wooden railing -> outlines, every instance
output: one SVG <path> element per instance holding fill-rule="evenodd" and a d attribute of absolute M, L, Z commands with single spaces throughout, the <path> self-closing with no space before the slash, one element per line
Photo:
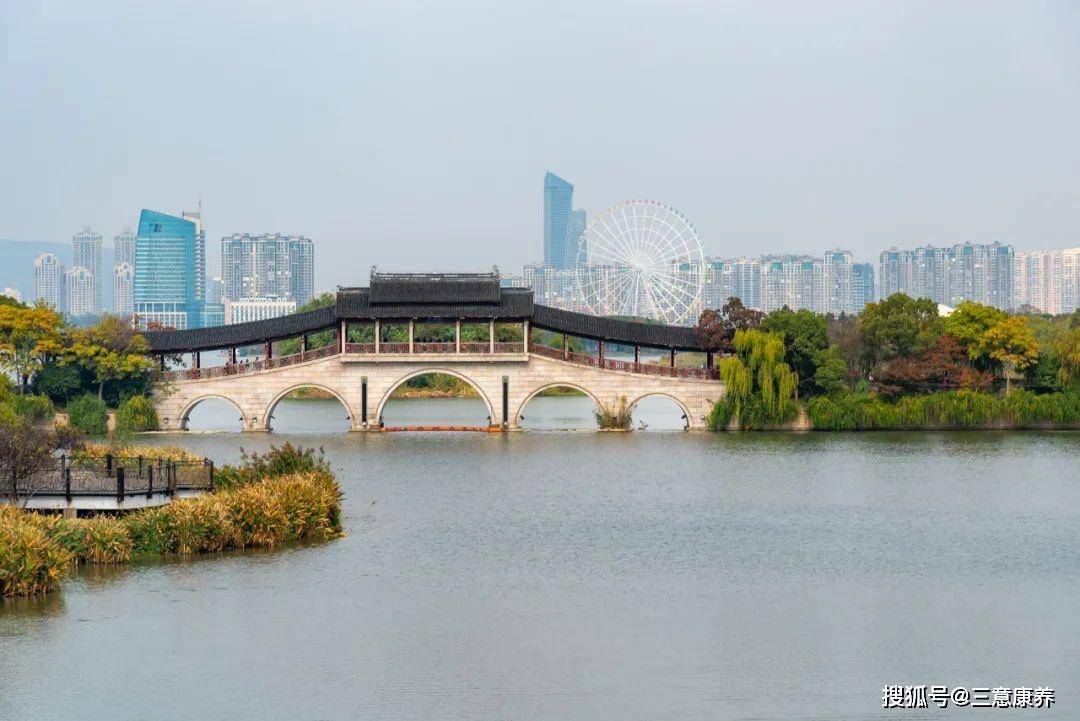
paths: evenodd
<path fill-rule="evenodd" d="M 561 349 L 537 344 L 530 344 L 530 353 L 556 359 L 603 369 L 648 375 L 652 375 L 668 377 L 710 380 L 719 379 L 717 369 L 693 368 L 682 368 L 614 359 L 602 359 L 586 354 L 571 352 L 565 352 Z"/>

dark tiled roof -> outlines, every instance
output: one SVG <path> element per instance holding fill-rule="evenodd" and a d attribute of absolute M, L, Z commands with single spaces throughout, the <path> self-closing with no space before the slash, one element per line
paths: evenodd
<path fill-rule="evenodd" d="M 500 287 L 498 275 L 492 273 L 484 274 L 402 274 L 372 273 L 368 291 L 369 301 L 372 305 L 391 304 L 413 304 L 419 299 L 431 304 L 498 304 L 500 300 Z"/>
<path fill-rule="evenodd" d="M 532 324 L 540 328 L 581 337 L 623 344 L 696 351 L 702 349 L 691 327 L 654 324 L 573 312 L 537 304 L 533 308 Z"/>
<path fill-rule="evenodd" d="M 337 297 L 337 313 L 339 318 L 357 319 L 436 318 L 488 319 L 492 318 L 525 319 L 530 317 L 533 309 L 532 293 L 529 289 L 513 288 L 500 288 L 496 285 L 497 296 L 495 302 L 462 302 L 463 294 L 458 296 L 459 301 L 447 302 L 445 294 L 424 292 L 412 295 L 407 302 L 389 302 L 375 303 L 372 299 L 372 292 L 365 288 L 340 290 Z"/>
<path fill-rule="evenodd" d="M 536 327 L 577 336 L 623 344 L 687 350 L 701 350 L 692 328 L 654 324 L 582 314 L 534 304 L 532 291 L 521 288 L 501 288 L 496 302 L 464 301 L 466 293 L 458 294 L 459 302 L 449 302 L 444 294 L 412 296 L 406 302 L 372 302 L 369 288 L 340 289 L 335 306 L 260 321 L 198 329 L 174 331 L 147 331 L 145 335 L 152 352 L 179 352 L 251 345 L 337 327 L 341 320 L 447 319 L 480 320 L 496 319 L 511 320 L 529 320 Z"/>
<path fill-rule="evenodd" d="M 299 335 L 303 333 L 335 326 L 337 322 L 335 308 L 331 306 L 301 313 L 297 313 L 270 319 L 203 328 L 167 331 L 145 331 L 144 334 L 152 351 L 161 352 L 172 352 L 240 346 L 261 343 L 266 340 Z"/>

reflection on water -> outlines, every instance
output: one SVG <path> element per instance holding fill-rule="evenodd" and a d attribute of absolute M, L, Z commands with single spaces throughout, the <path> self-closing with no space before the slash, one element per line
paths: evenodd
<path fill-rule="evenodd" d="M 224 463 L 237 460 L 240 445 L 259 451 L 284 440 L 323 446 L 344 487 L 346 537 L 329 544 L 144 564 L 79 574 L 56 597 L 0 605 L 0 719 L 281 719 L 885 719 L 879 692 L 885 684 L 1052 686 L 1059 701 L 1039 719 L 1072 719 L 1080 699 L 1080 479 L 1076 472 L 1080 435 L 1073 433 L 708 434 L 704 433 L 297 434 L 198 434 L 146 437 L 143 442 L 180 443 Z M 529 419 L 588 417 L 574 405 L 560 404 Z M 952 714 L 928 708 L 902 717 L 923 720 Z"/>
<path fill-rule="evenodd" d="M 489 424 L 489 414 L 485 403 L 479 398 L 458 399 L 390 399 L 382 412 L 385 426 L 483 426 Z M 336 399 L 285 399 L 275 407 L 271 420 L 273 429 L 280 433 L 321 434 L 347 431 L 350 426 L 347 409 Z M 586 396 L 533 397 L 524 407 L 519 422 L 522 428 L 541 430 L 593 429 L 597 427 L 594 402 Z M 672 400 L 663 396 L 649 396 L 641 400 L 632 411 L 633 428 L 644 430 L 682 430 L 686 424 L 681 408 Z M 229 402 L 209 397 L 190 412 L 188 428 L 193 431 L 236 431 L 242 427 L 237 411 Z"/>

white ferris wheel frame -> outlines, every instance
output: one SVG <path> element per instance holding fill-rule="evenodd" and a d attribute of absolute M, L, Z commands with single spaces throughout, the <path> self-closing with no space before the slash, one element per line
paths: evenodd
<path fill-rule="evenodd" d="M 705 278 L 705 261 L 704 250 L 695 228 L 686 216 L 667 204 L 650 200 L 628 200 L 615 204 L 593 218 L 584 232 L 577 260 L 576 284 L 580 301 L 594 315 L 620 315 L 645 317 L 675 325 L 689 322 L 700 307 Z"/>

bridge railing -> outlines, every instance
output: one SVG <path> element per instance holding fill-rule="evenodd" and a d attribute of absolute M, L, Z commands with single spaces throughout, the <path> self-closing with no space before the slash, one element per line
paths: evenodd
<path fill-rule="evenodd" d="M 475 342 L 468 342 L 462 341 L 460 345 L 460 354 L 487 354 L 493 351 L 498 354 L 517 353 L 524 353 L 524 345 L 522 341 L 502 342 L 491 343 L 487 341 Z M 452 341 L 414 341 L 412 345 L 412 354 L 454 354 L 458 352 L 458 345 Z M 380 342 L 378 354 L 408 354 L 410 351 L 408 342 Z M 347 343 L 345 347 L 346 353 L 371 354 L 376 352 L 374 343 Z"/>
<path fill-rule="evenodd" d="M 23 499 L 30 497 L 64 497 L 70 500 L 75 497 L 100 496 L 114 496 L 121 501 L 127 496 L 144 496 L 148 498 L 156 494 L 174 495 L 177 491 L 212 491 L 214 487 L 214 467 L 212 461 L 166 461 L 137 458 L 105 456 L 72 460 L 65 457 L 51 459 L 30 472 L 14 476 L 9 469 L 0 468 L 0 497 Z"/>
<path fill-rule="evenodd" d="M 719 379 L 717 369 L 671 367 L 653 364 L 606 358 L 602 360 L 597 357 L 586 354 L 571 352 L 565 352 L 561 349 L 537 344 L 530 344 L 530 352 L 542 356 L 608 370 L 612 370 L 649 375 L 680 378 L 701 379 Z"/>
<path fill-rule="evenodd" d="M 284 356 L 273 357 L 269 359 L 247 360 L 223 365 L 204 368 L 194 368 L 166 371 L 163 377 L 167 380 L 193 380 L 225 377 L 278 368 L 336 355 L 339 351 L 336 343 L 318 348 Z"/>

